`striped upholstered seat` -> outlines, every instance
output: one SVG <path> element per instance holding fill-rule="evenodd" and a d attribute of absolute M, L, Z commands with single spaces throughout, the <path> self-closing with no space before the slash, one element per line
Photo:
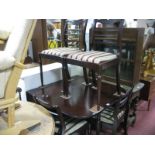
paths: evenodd
<path fill-rule="evenodd" d="M 41 52 L 41 54 L 51 55 L 61 57 L 66 57 L 70 54 L 78 52 L 79 52 L 81 51 L 77 48 L 72 48 L 62 47 L 60 48 L 48 49 Z"/>
<path fill-rule="evenodd" d="M 65 126 L 65 131 L 64 129 L 63 133 L 60 132 L 63 132 L 59 130 L 61 130 L 61 122 L 57 120 L 56 122 L 55 120 L 55 134 L 63 134 L 66 135 L 79 134 L 78 132 L 82 127 L 83 129 L 87 127 L 88 124 L 86 120 L 80 120 L 72 118 L 67 118 L 69 119 L 64 120 Z"/>
<path fill-rule="evenodd" d="M 70 53 L 67 57 L 67 58 L 80 61 L 93 63 L 98 64 L 102 62 L 105 62 L 113 60 L 117 58 L 117 55 L 115 54 L 104 52 L 94 51 L 84 52 L 78 51 L 80 52 L 76 51 L 78 52 Z"/>

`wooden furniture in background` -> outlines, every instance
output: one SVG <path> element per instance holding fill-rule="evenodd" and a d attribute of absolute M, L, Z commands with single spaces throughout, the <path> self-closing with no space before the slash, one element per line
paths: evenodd
<path fill-rule="evenodd" d="M 96 27 L 100 28 L 99 27 L 101 28 L 108 27 L 113 27 L 114 28 L 115 27 L 116 28 L 125 26 L 124 25 L 124 21 L 126 20 L 122 19 L 94 19 L 94 20 L 93 26 Z"/>
<path fill-rule="evenodd" d="M 39 62 L 39 53 L 44 50 L 48 48 L 47 35 L 46 20 L 44 19 L 38 19 L 37 22 L 35 30 L 32 38 L 32 42 L 33 52 L 34 62 L 40 63 Z"/>
<path fill-rule="evenodd" d="M 65 47 L 75 47 L 85 51 L 86 50 L 85 35 L 87 23 L 87 20 L 86 19 L 74 20 L 62 19 L 61 22 L 61 34 L 62 46 Z"/>
<path fill-rule="evenodd" d="M 144 100 L 148 101 L 148 110 L 147 108 L 148 112 L 150 109 L 150 105 L 153 98 L 155 98 L 155 77 L 141 77 L 141 83 L 142 81 L 145 85 L 143 89 L 141 90 L 140 97 L 143 101 Z"/>

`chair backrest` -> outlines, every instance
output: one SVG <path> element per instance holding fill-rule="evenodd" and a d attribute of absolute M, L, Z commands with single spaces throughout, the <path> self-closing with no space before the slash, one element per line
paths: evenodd
<path fill-rule="evenodd" d="M 117 28 L 125 26 L 124 25 L 125 20 L 123 19 L 94 19 L 94 22 L 93 26 L 98 27 L 103 27 L 101 28 L 106 27 L 113 27 Z"/>
<path fill-rule="evenodd" d="M 86 19 L 75 20 L 71 20 L 63 19 L 61 21 L 62 25 L 61 23 L 61 30 L 62 42 L 63 46 L 68 47 L 77 47 L 82 50 L 86 50 L 85 33 L 86 33 L 87 21 Z"/>
<path fill-rule="evenodd" d="M 142 59 L 143 52 L 142 47 L 143 46 L 144 30 L 143 28 L 130 28 L 118 27 L 120 28 L 114 27 L 107 27 L 97 28 L 92 27 L 90 30 L 90 50 L 97 50 L 114 53 L 120 53 L 121 57 L 120 74 L 121 85 L 122 84 L 130 85 L 135 84 L 139 81 L 140 75 L 140 71 Z M 105 80 L 109 80 L 110 81 L 115 82 L 115 75 L 114 68 L 108 68 L 108 70 L 105 70 L 103 74 Z"/>
<path fill-rule="evenodd" d="M 6 44 L 6 46 L 4 50 L 14 57 L 16 57 L 15 58 L 17 62 L 22 62 L 23 64 L 26 55 L 30 40 L 32 37 L 33 32 L 35 27 L 36 21 L 37 20 L 27 19 L 23 19 L 16 22 L 12 31 L 10 35 Z"/>
<path fill-rule="evenodd" d="M 90 33 L 92 37 L 89 39 L 91 39 L 90 42 L 90 50 L 96 50 L 108 52 L 109 50 L 116 54 L 116 53 L 120 55 L 121 55 L 122 45 L 122 28 L 114 28 L 110 27 L 104 28 L 99 28 L 93 27 L 95 28 L 91 29 Z"/>
<path fill-rule="evenodd" d="M 111 102 L 111 106 L 115 107 L 114 108 L 114 112 L 115 118 L 117 115 L 117 118 L 120 111 L 124 111 L 129 110 L 129 101 L 132 95 L 132 93 L 133 87 L 129 88 L 124 94 L 122 94 Z"/>
<path fill-rule="evenodd" d="M 5 91 L 3 96 L 5 97 L 3 98 L 14 98 L 16 94 L 16 90 L 18 82 L 19 79 L 22 72 L 23 65 L 20 65 L 24 63 L 24 60 L 26 56 L 28 47 L 33 34 L 34 29 L 36 24 L 36 20 L 28 19 L 24 20 L 20 20 L 16 22 L 12 32 L 11 33 L 6 44 L 4 51 L 15 58 L 16 62 L 21 68 L 13 67 L 13 70 L 9 70 L 7 73 L 7 76 L 4 77 L 6 78 L 3 90 Z"/>
<path fill-rule="evenodd" d="M 98 50 L 105 51 L 105 48 L 112 48 L 117 50 L 117 52 L 121 53 L 122 44 L 121 43 L 122 36 L 123 22 L 124 20 L 122 19 L 118 20 L 110 19 L 112 20 L 102 19 L 95 19 L 93 25 L 92 29 L 90 29 L 90 50 Z M 100 26 L 99 24 L 97 28 L 97 23 L 100 23 Z"/>

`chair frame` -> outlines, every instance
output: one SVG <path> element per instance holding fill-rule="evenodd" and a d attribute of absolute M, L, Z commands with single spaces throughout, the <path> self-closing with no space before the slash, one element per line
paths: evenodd
<path fill-rule="evenodd" d="M 68 93 L 68 91 L 67 86 L 66 88 L 68 82 L 67 81 L 71 79 L 70 76 L 68 69 L 68 66 L 66 62 L 66 58 L 64 57 L 57 56 L 53 55 L 49 55 L 41 53 L 39 53 L 40 65 L 40 75 L 41 83 L 41 87 L 44 87 L 43 70 L 43 59 L 51 59 L 62 64 L 62 71 L 63 87 L 63 98 L 67 99 L 69 98 Z M 81 20 L 79 21 L 83 24 L 80 26 L 81 30 L 80 32 L 81 32 L 79 37 L 80 37 L 82 41 L 79 43 L 81 43 L 79 48 L 80 50 L 83 46 L 84 52 L 86 49 L 85 36 L 86 28 L 87 24 L 87 20 Z M 62 20 L 63 23 L 61 28 L 62 34 L 62 42 L 63 46 L 69 46 L 66 43 L 66 37 L 65 39 L 66 34 L 65 32 L 67 28 L 67 22 L 66 24 L 67 20 L 66 19 Z M 84 67 L 83 71 L 84 69 L 84 74 L 86 73 L 86 69 Z"/>
<path fill-rule="evenodd" d="M 34 30 L 36 22 L 35 21 L 32 25 L 31 29 L 28 35 L 29 36 L 26 44 L 25 45 L 24 50 L 22 54 L 21 61 L 19 62 L 15 62 L 15 63 L 11 72 L 10 78 L 8 80 L 5 91 L 4 97 L 1 99 L 0 100 L 0 109 L 7 109 L 8 117 L 8 121 L 7 119 L 8 125 L 9 129 L 10 128 L 14 126 L 15 120 L 15 103 L 18 99 L 19 98 L 15 97 L 16 95 L 16 91 L 18 82 L 21 75 L 22 71 L 24 67 L 23 63 L 26 55 L 29 43 L 30 40 Z"/>
<path fill-rule="evenodd" d="M 65 119 L 68 119 L 69 117 L 65 115 L 64 116 L 59 106 L 57 105 L 55 105 L 49 108 L 48 106 L 47 108 L 47 102 L 46 102 L 42 100 L 38 98 L 40 97 L 33 97 L 34 101 L 38 104 L 44 107 L 51 113 L 54 118 L 60 121 L 60 128 L 57 134 L 60 135 L 64 135 L 66 131 Z M 85 125 L 81 128 L 80 127 L 77 131 L 76 129 L 72 134 L 76 133 L 76 132 L 80 131 L 84 128 L 86 128 L 87 130 L 88 124 L 87 124 Z M 80 119 L 79 120 L 80 122 Z"/>
<path fill-rule="evenodd" d="M 110 61 L 102 62 L 98 64 L 87 62 L 77 60 L 66 58 L 66 62 L 64 63 L 71 64 L 81 66 L 84 68 L 92 69 L 93 73 L 97 72 L 97 86 L 98 95 L 97 106 L 97 110 L 100 110 L 100 106 L 101 86 L 101 79 L 102 81 L 101 71 L 111 66 L 116 66 L 116 82 L 117 92 L 120 96 L 120 79 L 119 75 L 120 69 L 119 70 L 120 63 L 121 47 L 121 40 L 122 32 L 122 28 L 116 28 L 116 29 L 118 32 L 117 40 L 118 46 L 118 52 L 117 59 L 112 60 Z M 67 79 L 64 79 L 64 80 L 66 84 L 65 88 L 67 91 L 66 90 L 66 95 L 69 96 L 68 92 L 68 86 Z M 88 86 L 88 79 L 87 74 L 88 73 L 84 74 L 85 81 Z M 103 28 L 102 30 L 104 31 L 109 30 L 113 30 L 113 28 Z M 93 80 L 96 84 L 96 77 L 94 76 L 93 75 Z M 93 32 L 93 36 L 94 38 L 95 29 L 97 28 L 94 28 Z M 67 77 L 67 75 L 64 76 Z M 94 41 L 93 44 L 94 46 Z M 93 84 L 94 86 L 94 83 Z"/>
<path fill-rule="evenodd" d="M 100 121 L 103 128 L 103 123 L 105 128 L 111 128 L 112 130 L 112 134 L 116 134 L 117 132 L 117 130 L 119 126 L 122 121 L 123 120 L 124 120 L 123 124 L 124 134 L 127 134 L 128 120 L 128 116 L 130 107 L 129 102 L 132 96 L 132 92 L 133 88 L 134 87 L 129 88 L 125 94 L 126 95 L 122 95 L 113 101 L 109 104 L 105 105 L 104 111 L 106 107 L 107 108 L 112 107 L 114 110 L 113 114 L 114 122 L 113 124 L 105 123 L 107 122 L 102 122 Z M 123 108 L 124 109 L 124 113 L 118 120 L 118 116 L 120 108 Z"/>

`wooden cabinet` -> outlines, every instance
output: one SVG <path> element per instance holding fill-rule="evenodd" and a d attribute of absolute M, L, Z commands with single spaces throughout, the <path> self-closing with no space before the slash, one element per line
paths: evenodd
<path fill-rule="evenodd" d="M 142 77 L 141 79 L 141 83 L 142 81 L 145 85 L 143 89 L 141 90 L 140 97 L 143 101 L 144 100 L 148 101 L 148 111 L 150 108 L 150 104 L 152 99 L 155 98 L 155 77 L 144 77 L 146 78 Z"/>

